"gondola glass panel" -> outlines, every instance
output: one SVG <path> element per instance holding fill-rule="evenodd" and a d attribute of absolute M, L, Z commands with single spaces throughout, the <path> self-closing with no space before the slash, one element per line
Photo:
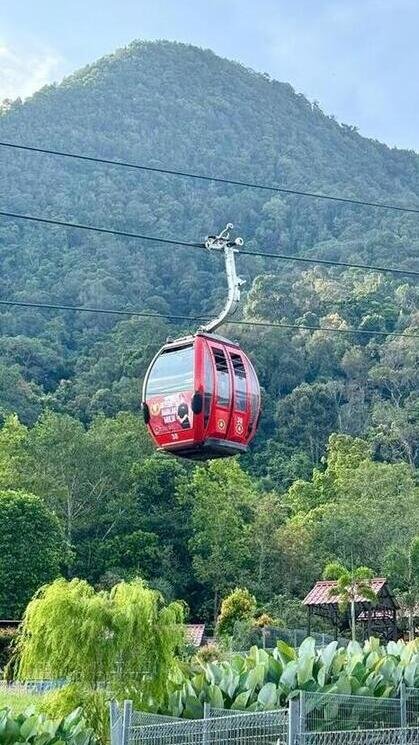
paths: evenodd
<path fill-rule="evenodd" d="M 193 346 L 183 348 L 163 353 L 155 362 L 151 370 L 148 380 L 146 390 L 147 398 L 162 395 L 166 395 L 182 391 L 193 389 Z"/>

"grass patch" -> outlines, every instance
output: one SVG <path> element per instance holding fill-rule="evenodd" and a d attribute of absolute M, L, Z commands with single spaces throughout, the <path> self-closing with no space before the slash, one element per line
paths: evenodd
<path fill-rule="evenodd" d="M 16 714 L 20 713 L 28 707 L 33 705 L 36 706 L 40 704 L 43 697 L 39 694 L 24 691 L 14 690 L 11 688 L 0 688 L 0 709 L 8 707 Z"/>

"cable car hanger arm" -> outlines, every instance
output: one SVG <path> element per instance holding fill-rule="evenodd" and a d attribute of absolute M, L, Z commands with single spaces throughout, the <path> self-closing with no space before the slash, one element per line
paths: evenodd
<path fill-rule="evenodd" d="M 243 239 L 239 237 L 230 241 L 230 231 L 234 226 L 230 223 L 217 235 L 208 237 L 205 243 L 205 247 L 210 251 L 215 250 L 222 251 L 224 255 L 228 289 L 228 296 L 224 307 L 218 316 L 204 325 L 200 327 L 200 331 L 211 333 L 215 331 L 227 318 L 235 312 L 240 301 L 241 287 L 246 282 L 237 275 L 235 263 L 235 255 L 239 250 L 235 247 L 243 245 Z"/>

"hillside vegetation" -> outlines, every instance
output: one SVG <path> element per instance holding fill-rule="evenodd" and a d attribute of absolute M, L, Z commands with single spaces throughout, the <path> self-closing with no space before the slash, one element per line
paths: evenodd
<path fill-rule="evenodd" d="M 263 387 L 264 409 L 259 432 L 250 454 L 240 460 L 195 468 L 153 453 L 140 418 L 140 385 L 150 358 L 164 339 L 194 327 L 174 325 L 171 321 L 3 307 L 0 312 L 0 488 L 35 493 L 57 514 L 70 548 L 62 569 L 102 585 L 139 573 L 169 596 L 186 598 L 194 616 L 210 617 L 222 593 L 242 583 L 284 617 L 330 559 L 353 560 L 389 574 L 401 590 L 404 580 L 394 568 L 394 557 L 419 530 L 417 475 L 419 452 L 418 337 L 418 288 L 413 279 L 357 270 L 328 269 L 269 259 L 240 257 L 238 269 L 247 282 L 242 312 L 246 319 L 355 330 L 350 334 L 292 329 L 223 327 L 223 333 L 239 340 L 254 361 Z M 203 50 L 181 44 L 137 42 L 25 100 L 2 106 L 0 139 L 103 157 L 419 208 L 419 157 L 361 137 L 353 127 L 341 125 L 290 87 Z M 278 194 L 0 148 L 2 209 L 195 242 L 232 221 L 250 249 L 419 269 L 418 215 Z M 190 315 L 214 313 L 225 295 L 222 261 L 202 250 L 174 247 L 2 218 L 0 222 L 0 298 Z M 21 613 L 12 598 L 1 598 L 0 614 Z"/>

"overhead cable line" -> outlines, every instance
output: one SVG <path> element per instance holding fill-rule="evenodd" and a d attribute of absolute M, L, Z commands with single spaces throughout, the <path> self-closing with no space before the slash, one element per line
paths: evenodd
<path fill-rule="evenodd" d="M 207 316 L 193 316 L 156 313 L 143 311 L 114 309 L 46 303 L 0 299 L 0 306 L 16 306 L 24 308 L 35 308 L 47 310 L 55 310 L 102 314 L 111 315 L 139 317 L 179 321 L 195 321 L 207 320 Z M 407 338 L 419 338 L 419 333 L 388 332 L 383 330 L 363 329 L 353 329 L 315 326 L 303 324 L 279 323 L 274 323 L 267 321 L 226 320 L 226 323 L 241 326 L 317 331 L 332 333 L 374 335 Z"/>
<path fill-rule="evenodd" d="M 108 159 L 56 150 L 25 145 L 0 140 L 0 146 L 21 150 L 40 153 L 98 163 L 150 172 L 195 179 L 205 181 L 232 185 L 280 193 L 289 195 L 300 196 L 349 204 L 391 210 L 401 212 L 419 214 L 419 207 L 405 207 L 398 205 L 352 198 L 294 189 L 273 185 L 250 182 L 171 169 L 150 166 L 118 160 Z"/>
<path fill-rule="evenodd" d="M 4 211 L 0 211 L 0 216 L 55 226 L 108 234 L 110 235 L 181 247 L 202 248 L 204 243 L 192 242 L 147 235 L 83 224 L 64 221 L 36 216 Z M 323 265 L 367 270 L 399 275 L 405 275 L 419 277 L 419 271 L 415 270 L 389 267 L 370 264 L 363 264 L 324 259 L 282 254 L 272 252 L 250 251 L 240 248 L 238 252 L 244 255 L 266 258 L 273 258 L 281 260 Z"/>
<path fill-rule="evenodd" d="M 269 252 L 253 252 L 240 248 L 239 253 L 251 256 L 260 256 L 268 258 L 273 258 L 298 262 L 348 268 L 362 269 L 387 273 L 414 276 L 419 276 L 419 271 L 413 270 L 389 267 L 369 264 L 363 264 L 333 260 L 323 259 L 315 257 L 304 257 L 292 255 L 288 255 Z"/>
<path fill-rule="evenodd" d="M 138 239 L 165 244 L 189 247 L 203 247 L 203 243 L 189 242 L 150 236 L 118 230 L 82 224 L 63 221 L 35 216 L 3 211 L 0 211 L 0 216 L 29 221 L 62 227 L 84 230 L 124 237 Z"/>

